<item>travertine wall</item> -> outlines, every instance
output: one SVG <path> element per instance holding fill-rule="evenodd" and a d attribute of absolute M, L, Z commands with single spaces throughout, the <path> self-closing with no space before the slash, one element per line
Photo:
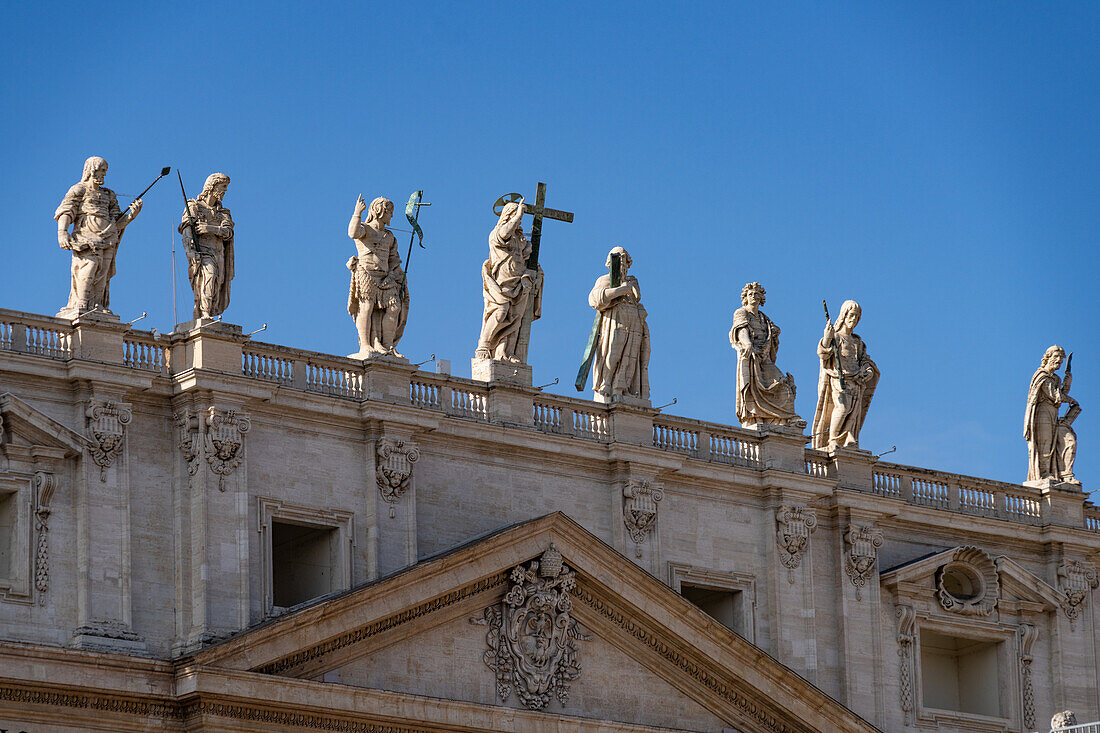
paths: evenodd
<path fill-rule="evenodd" d="M 1069 618 L 1058 568 L 1064 558 L 1096 561 L 1100 534 L 1050 521 L 1029 524 L 927 507 L 845 486 L 870 485 L 873 457 L 851 452 L 820 477 L 804 472 L 803 439 L 780 432 L 736 431 L 759 443 L 762 466 L 733 466 L 655 447 L 643 440 L 593 440 L 496 420 L 493 415 L 529 413 L 534 390 L 493 386 L 489 419 L 462 417 L 405 403 L 410 369 L 378 367 L 366 378 L 369 400 L 329 396 L 250 378 L 233 370 L 233 358 L 199 364 L 201 333 L 185 360 L 158 374 L 76 358 L 64 361 L 0 350 L 0 389 L 49 419 L 94 442 L 86 410 L 104 400 L 127 404 L 132 413 L 121 452 L 103 472 L 84 454 L 63 459 L 48 521 L 49 588 L 28 598 L 0 597 L 0 638 L 171 657 L 263 620 L 271 611 L 264 592 L 269 574 L 265 516 L 339 527 L 349 584 L 361 584 L 505 525 L 559 510 L 658 578 L 673 585 L 674 569 L 741 592 L 750 609 L 755 644 L 884 730 L 900 730 L 908 716 L 954 731 L 965 722 L 920 708 L 919 630 L 926 627 L 1004 640 L 1005 682 L 1012 690 L 1003 725 L 1019 731 L 1031 706 L 1039 722 L 1055 709 L 1074 708 L 1082 720 L 1100 717 L 1096 672 L 1100 626 L 1091 596 Z M 998 563 L 1000 603 L 985 617 L 946 611 L 936 596 L 937 568 L 914 562 L 965 545 L 977 546 Z M 455 673 L 444 650 L 407 660 L 399 649 L 388 665 L 343 672 L 365 684 L 435 694 L 412 683 L 447 679 L 446 693 L 473 701 L 492 695 L 491 680 Z M 214 428 L 201 424 L 210 410 L 247 416 L 233 466 L 215 471 L 218 446 L 206 445 L 189 461 L 182 432 L 204 439 Z M 419 448 L 407 486 L 392 505 L 379 492 L 377 442 L 385 436 Z M 854 523 L 881 530 L 884 542 L 860 586 L 849 575 L 845 534 Z M 644 483 L 662 491 L 652 526 L 635 542 L 624 519 L 624 489 Z M 5 412 L 8 458 L 19 452 L 14 446 L 52 440 Z M 897 606 L 914 608 L 916 636 L 906 683 Z M 649 424 L 614 407 L 606 411 L 619 436 L 646 435 Z M 440 644 L 479 638 L 482 629 L 462 626 L 461 634 L 438 630 Z M 579 714 L 602 704 L 580 692 L 573 700 Z M 1056 499 L 1079 514 L 1085 498 L 1064 494 Z M 779 521 L 785 507 L 806 508 L 801 519 Z M 1025 651 L 1023 625 L 1038 630 Z M 1024 666 L 1030 669 L 1031 693 L 1025 692 Z"/>

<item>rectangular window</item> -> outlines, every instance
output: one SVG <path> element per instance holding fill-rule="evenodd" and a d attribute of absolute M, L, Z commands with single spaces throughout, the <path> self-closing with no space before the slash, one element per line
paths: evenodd
<path fill-rule="evenodd" d="M 11 578 L 16 533 L 17 529 L 17 493 L 0 493 L 0 578 Z"/>
<path fill-rule="evenodd" d="M 922 629 L 920 636 L 920 650 L 923 703 L 925 707 L 999 718 L 1006 717 L 1001 691 L 999 661 L 1002 642 L 997 642 L 959 637 Z"/>
<path fill-rule="evenodd" d="M 322 528 L 277 521 L 273 521 L 271 527 L 272 593 L 273 606 L 288 608 L 341 588 L 338 576 L 338 532 L 336 528 Z"/>

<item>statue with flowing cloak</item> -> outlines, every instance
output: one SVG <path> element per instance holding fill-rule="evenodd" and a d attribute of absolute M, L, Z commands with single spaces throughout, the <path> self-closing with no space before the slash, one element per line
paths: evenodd
<path fill-rule="evenodd" d="M 1065 358 L 1065 351 L 1058 345 L 1046 349 L 1039 368 L 1034 374 L 1030 383 L 1024 423 L 1023 437 L 1028 443 L 1029 465 L 1027 481 L 1040 481 L 1048 479 L 1070 483 L 1081 483 L 1074 478 L 1073 469 L 1077 446 L 1076 435 L 1071 426 L 1080 409 L 1076 400 L 1068 395 L 1072 379 L 1068 366 L 1065 380 L 1061 379 L 1056 372 Z M 1061 404 L 1071 404 L 1070 411 L 1060 419 L 1058 413 Z"/>
<path fill-rule="evenodd" d="M 619 254 L 621 273 L 621 285 L 613 287 L 610 273 L 599 277 L 589 295 L 589 305 L 602 314 L 593 362 L 593 386 L 597 401 L 610 402 L 615 395 L 627 395 L 645 400 L 649 399 L 648 365 L 650 354 L 650 342 L 646 308 L 641 304 L 640 287 L 636 277 L 627 274 L 633 259 L 623 247 L 614 247 L 608 255 L 606 266 L 612 267 L 612 254 Z"/>
<path fill-rule="evenodd" d="M 537 271 L 527 269 L 527 261 L 531 253 L 531 243 L 523 235 L 521 220 L 524 213 L 523 199 L 505 204 L 489 239 L 489 258 L 484 261 L 482 269 L 484 303 L 483 324 L 474 358 L 501 360 L 522 364 L 524 360 L 517 350 L 520 332 L 530 299 L 534 299 L 532 320 L 540 319 L 543 273 L 540 266 Z"/>
<path fill-rule="evenodd" d="M 880 376 L 877 366 L 869 357 L 863 340 L 853 332 L 861 317 L 861 307 L 854 300 L 846 300 L 842 306 L 835 324 L 827 322 L 824 334 L 817 347 L 820 364 L 818 399 L 812 431 L 814 449 L 827 450 L 837 447 L 858 447 L 859 435 Z"/>
<path fill-rule="evenodd" d="M 741 295 L 742 307 L 735 311 L 729 338 L 731 346 L 738 352 L 736 413 L 744 428 L 759 424 L 782 425 L 804 429 L 806 422 L 795 413 L 794 404 L 796 389 L 792 375 L 782 373 L 775 364 L 779 343 L 780 330 L 759 308 L 765 301 L 765 290 L 759 283 L 753 282 L 744 287 Z"/>

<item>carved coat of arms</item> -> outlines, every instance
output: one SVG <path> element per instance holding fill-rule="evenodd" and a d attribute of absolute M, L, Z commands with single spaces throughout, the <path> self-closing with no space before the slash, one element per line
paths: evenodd
<path fill-rule="evenodd" d="M 379 441 L 377 452 L 377 482 L 382 498 L 389 503 L 395 503 L 408 488 L 413 471 L 413 464 L 420 459 L 420 452 L 416 446 L 405 441 L 384 438 Z"/>
<path fill-rule="evenodd" d="M 484 658 L 487 665 L 496 672 L 498 695 L 503 702 L 514 691 L 524 707 L 537 710 L 544 709 L 553 693 L 563 705 L 567 702 L 570 683 L 580 675 L 581 669 L 577 657 L 576 641 L 590 638 L 580 632 L 577 621 L 570 616 L 572 605 L 569 593 L 575 585 L 575 573 L 562 563 L 562 556 L 551 544 L 538 561 L 531 561 L 528 567 L 518 566 L 512 570 L 512 586 L 502 603 L 485 609 L 484 622 L 490 627 L 486 638 L 490 648 Z"/>

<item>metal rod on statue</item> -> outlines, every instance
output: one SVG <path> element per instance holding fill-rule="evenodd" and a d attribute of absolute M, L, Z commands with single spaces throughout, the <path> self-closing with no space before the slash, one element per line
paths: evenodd
<path fill-rule="evenodd" d="M 172 297 L 173 319 L 173 326 L 178 323 L 176 283 L 176 262 L 175 239 L 175 232 L 173 232 L 171 238 L 171 287 Z"/>
<path fill-rule="evenodd" d="M 404 265 L 404 276 L 401 288 L 398 290 L 403 290 L 407 282 L 408 273 L 410 265 L 412 248 L 415 239 L 419 236 L 419 246 L 424 249 L 423 240 L 423 233 L 418 223 L 419 209 L 422 206 L 430 206 L 430 203 L 422 203 L 421 200 L 423 193 L 421 189 L 411 194 L 406 205 L 405 214 L 408 221 L 413 228 L 411 233 L 410 240 Z"/>
<path fill-rule="evenodd" d="M 832 348 L 838 376 L 840 391 L 844 392 L 844 383 L 843 370 L 837 341 L 834 328 L 833 348 Z M 826 302 L 823 298 L 822 304 L 828 324 L 831 323 L 831 319 Z"/>
<path fill-rule="evenodd" d="M 136 197 L 134 198 L 138 199 L 142 198 L 160 179 L 169 174 L 171 170 L 171 166 L 166 166 L 162 168 L 159 176 Z"/>
<path fill-rule="evenodd" d="M 602 326 L 603 313 L 598 310 L 585 349 L 575 384 L 577 391 L 583 391 L 593 362 Z M 621 254 L 613 251 L 610 255 L 610 288 L 621 286 Z"/>

